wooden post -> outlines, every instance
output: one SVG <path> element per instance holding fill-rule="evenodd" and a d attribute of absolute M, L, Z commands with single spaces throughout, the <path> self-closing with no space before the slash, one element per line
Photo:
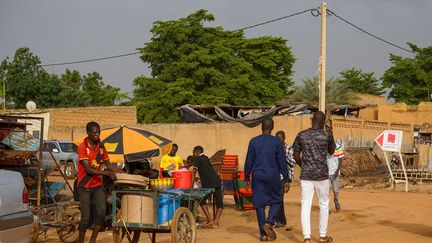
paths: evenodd
<path fill-rule="evenodd" d="M 382 150 L 383 151 L 387 166 L 388 166 L 389 173 L 391 178 L 391 181 L 392 189 L 395 189 L 394 183 L 395 185 L 395 181 L 392 171 L 388 158 L 387 153 L 386 151 Z"/>
<path fill-rule="evenodd" d="M 323 0 L 321 7 L 321 49 L 320 64 L 319 85 L 319 110 L 323 112 L 325 112 L 325 106 L 326 108 L 325 102 L 326 102 L 325 98 L 326 90 L 326 82 L 325 78 L 326 76 L 326 4 L 325 0 Z"/>
<path fill-rule="evenodd" d="M 405 180 L 405 191 L 408 192 L 408 180 L 406 171 L 405 166 L 405 164 L 402 157 L 401 152 L 398 152 L 399 157 L 402 168 L 404 174 Z"/>

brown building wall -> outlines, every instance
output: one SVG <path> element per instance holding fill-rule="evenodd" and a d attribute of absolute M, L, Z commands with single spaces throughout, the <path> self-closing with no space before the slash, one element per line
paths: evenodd
<path fill-rule="evenodd" d="M 90 121 L 95 121 L 99 123 L 102 128 L 106 128 L 123 125 L 137 125 L 136 106 L 108 106 L 106 107 L 90 107 L 68 108 L 62 108 L 40 109 L 30 112 L 22 109 L 18 110 L 7 110 L 6 115 L 14 115 L 26 117 L 27 116 L 44 117 L 45 130 L 44 135 L 44 139 L 72 140 L 85 135 L 85 126 Z"/>
<path fill-rule="evenodd" d="M 192 154 L 193 147 L 197 145 L 203 146 L 206 154 L 210 156 L 220 149 L 226 149 L 226 154 L 234 154 L 239 156 L 241 167 L 243 166 L 245 160 L 248 144 L 251 138 L 261 134 L 261 127 L 259 126 L 253 128 L 249 128 L 239 123 L 232 123 L 220 122 L 222 123 L 196 124 L 140 124 L 139 127 L 163 136 L 171 140 L 179 145 L 178 153 L 184 160 L 187 156 Z M 274 133 L 279 130 L 284 130 L 286 134 L 286 142 L 291 144 L 294 140 L 297 132 L 310 127 L 310 116 L 293 116 L 291 117 L 274 117 L 275 124 Z M 154 161 L 157 166 L 159 158 L 155 158 Z"/>
<path fill-rule="evenodd" d="M 359 113 L 359 118 L 367 120 L 378 120 L 378 105 L 370 105 L 366 107 L 365 108 L 360 110 Z"/>
<path fill-rule="evenodd" d="M 46 109 L 45 111 L 50 113 L 50 117 L 48 139 L 70 140 L 74 140 L 83 136 L 85 136 L 85 126 L 90 121 L 95 121 L 99 123 L 102 128 L 108 128 L 123 125 L 128 125 L 133 126 L 137 124 L 136 113 L 136 106 L 112 106 L 110 107 L 92 107 L 70 108 L 66 108 Z"/>
<path fill-rule="evenodd" d="M 179 155 L 185 158 L 190 155 L 194 146 L 199 145 L 203 146 L 207 155 L 211 155 L 221 149 L 226 149 L 226 154 L 235 154 L 239 156 L 241 167 L 243 166 L 248 146 L 250 139 L 260 134 L 260 126 L 249 128 L 239 123 L 231 123 L 221 122 L 205 124 L 142 124 L 136 125 L 136 111 L 135 107 L 107 107 L 103 109 L 97 109 L 80 108 L 81 112 L 76 110 L 64 109 L 54 110 L 50 111 L 51 115 L 49 134 L 49 139 L 75 140 L 85 136 L 85 126 L 88 121 L 94 120 L 100 123 L 103 129 L 124 124 L 131 126 L 137 126 L 159 135 L 166 137 L 179 145 Z M 403 130 L 404 134 L 403 142 L 404 144 L 403 149 L 407 151 L 411 149 L 413 141 L 413 126 L 408 124 L 398 124 L 360 119 L 352 119 L 340 117 L 333 117 L 334 135 L 336 139 L 342 140 L 345 146 L 374 146 L 374 139 L 384 130 L 388 129 Z M 284 130 L 286 134 L 286 142 L 292 144 L 298 132 L 305 129 L 309 128 L 311 124 L 311 115 L 304 116 L 286 116 L 274 117 L 275 125 L 273 133 L 279 130 Z M 156 167 L 160 158 L 155 158 L 154 160 Z"/>
<path fill-rule="evenodd" d="M 386 104 L 386 98 L 387 97 L 383 96 L 368 94 L 363 94 L 357 93 L 354 95 L 358 98 L 354 101 L 355 104 L 362 105 L 379 105 Z"/>
<path fill-rule="evenodd" d="M 432 102 L 422 102 L 418 105 L 414 106 L 410 106 L 403 103 L 398 103 L 390 105 L 378 105 L 378 120 L 380 121 L 395 122 L 399 122 L 408 123 L 416 125 L 421 125 L 424 123 L 430 123 L 432 120 Z"/>
<path fill-rule="evenodd" d="M 199 145 L 203 146 L 207 155 L 210 156 L 218 150 L 225 149 L 227 154 L 234 154 L 239 156 L 240 163 L 242 168 L 244 163 L 250 139 L 260 134 L 260 126 L 250 128 L 238 123 L 212 123 L 208 124 L 143 124 L 138 126 L 154 133 L 167 137 L 179 145 L 179 149 L 178 153 L 183 159 L 191 154 L 194 146 Z M 346 147 L 355 146 L 373 147 L 375 138 L 383 131 L 389 129 L 404 131 L 403 140 L 403 151 L 411 151 L 413 144 L 413 126 L 408 124 L 393 124 L 385 122 L 369 121 L 358 119 L 345 119 L 342 117 L 334 117 L 333 122 L 335 139 L 341 140 Z M 273 134 L 280 130 L 284 130 L 286 134 L 286 143 L 292 144 L 298 132 L 305 129 L 309 128 L 311 124 L 311 116 L 296 116 L 274 117 L 275 127 Z M 156 166 L 160 158 L 154 158 Z"/>

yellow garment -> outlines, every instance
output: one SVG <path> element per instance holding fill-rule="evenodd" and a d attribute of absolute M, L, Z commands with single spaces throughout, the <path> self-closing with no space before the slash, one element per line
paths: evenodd
<path fill-rule="evenodd" d="M 172 164 L 176 165 L 175 166 L 175 170 L 178 170 L 179 168 L 179 166 L 184 166 L 183 161 L 180 156 L 176 155 L 177 156 L 171 156 L 167 154 L 165 155 L 163 155 L 160 164 L 160 168 L 162 168 L 164 170 L 169 170 L 168 167 Z"/>

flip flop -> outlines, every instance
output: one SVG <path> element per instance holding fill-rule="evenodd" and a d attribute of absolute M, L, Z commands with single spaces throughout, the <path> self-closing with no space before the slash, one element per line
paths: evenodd
<path fill-rule="evenodd" d="M 334 241 L 333 240 L 333 238 L 329 236 L 324 236 L 326 237 L 320 237 L 319 242 L 322 243 L 326 243 Z"/>
<path fill-rule="evenodd" d="M 218 229 L 219 227 L 220 226 L 216 226 L 212 224 L 210 225 L 209 225 L 205 228 L 212 229 Z"/>
<path fill-rule="evenodd" d="M 277 237 L 275 232 L 272 226 L 268 223 L 266 223 L 263 227 L 264 232 L 265 232 L 268 237 L 269 241 L 270 239 L 271 241 L 276 240 Z"/>
<path fill-rule="evenodd" d="M 213 221 L 209 222 L 206 223 L 200 225 L 202 226 L 205 227 L 207 227 L 213 224 Z"/>

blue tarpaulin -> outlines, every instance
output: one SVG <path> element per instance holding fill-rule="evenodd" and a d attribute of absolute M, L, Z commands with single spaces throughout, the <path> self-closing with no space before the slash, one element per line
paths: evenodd
<path fill-rule="evenodd" d="M 2 143 L 17 151 L 37 151 L 40 146 L 40 140 L 38 139 L 33 138 L 33 136 L 27 132 L 21 129 L 17 128 L 16 129 L 1 141 L 1 143 Z"/>

